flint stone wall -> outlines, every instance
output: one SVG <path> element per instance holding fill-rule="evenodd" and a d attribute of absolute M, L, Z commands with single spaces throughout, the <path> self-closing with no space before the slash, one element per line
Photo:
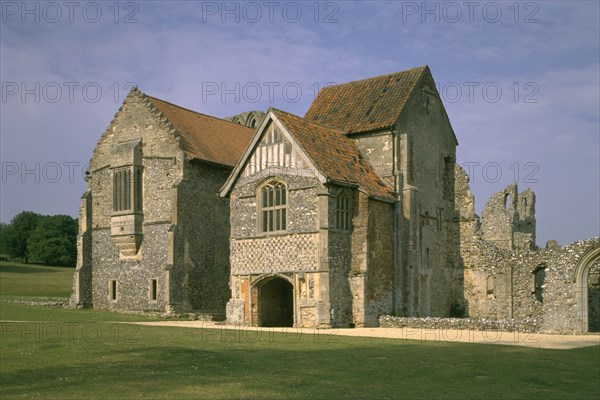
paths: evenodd
<path fill-rule="evenodd" d="M 495 320 L 480 318 L 438 318 L 434 317 L 418 318 L 396 317 L 386 315 L 382 315 L 379 319 L 379 326 L 385 328 L 403 328 L 424 329 L 443 330 L 447 329 L 458 330 L 504 331 L 511 332 L 519 332 L 530 333 L 539 332 L 540 328 L 540 321 L 535 319 L 507 319 Z"/>

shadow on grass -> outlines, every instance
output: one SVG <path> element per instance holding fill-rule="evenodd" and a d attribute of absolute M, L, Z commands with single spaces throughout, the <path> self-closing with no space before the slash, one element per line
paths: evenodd
<path fill-rule="evenodd" d="M 293 343 L 277 342 L 238 343 L 208 342 L 190 334 L 188 338 L 177 337 L 174 341 L 184 341 L 188 344 L 150 345 L 157 340 L 170 342 L 165 330 L 157 337 L 154 331 L 151 340 L 143 336 L 146 345 L 135 343 L 129 345 L 105 343 L 103 347 L 86 349 L 86 345 L 55 346 L 41 345 L 31 352 L 69 353 L 71 358 L 49 359 L 44 364 L 30 365 L 7 372 L 7 365 L 2 366 L 2 397 L 31 396 L 73 398 L 88 397 L 117 398 L 284 398 L 429 398 L 433 397 L 456 398 L 598 398 L 598 366 L 591 363 L 600 354 L 598 350 L 581 349 L 566 351 L 509 348 L 504 346 L 425 344 L 411 342 L 355 340 L 347 343 L 319 344 L 305 338 Z"/>

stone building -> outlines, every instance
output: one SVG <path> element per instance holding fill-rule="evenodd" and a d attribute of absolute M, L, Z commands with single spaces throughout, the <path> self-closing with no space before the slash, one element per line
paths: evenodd
<path fill-rule="evenodd" d="M 377 326 L 378 315 L 401 312 L 410 315 L 447 315 L 461 292 L 455 285 L 459 271 L 452 260 L 458 250 L 441 244 L 449 241 L 453 230 L 454 195 L 452 191 L 456 140 L 428 68 L 425 67 L 326 88 L 321 91 L 303 118 L 273 109 L 269 112 L 220 194 L 231 198 L 231 248 L 232 298 L 228 307 L 228 319 L 233 322 L 261 325 L 282 324 L 301 326 Z M 285 197 L 272 203 L 271 196 L 280 192 Z"/>
<path fill-rule="evenodd" d="M 107 309 L 205 313 L 234 323 L 264 326 L 338 327 L 377 326 L 381 315 L 400 315 L 408 317 L 464 317 L 529 320 L 539 331 L 584 332 L 600 328 L 600 296 L 598 283 L 600 246 L 597 238 L 560 248 L 551 243 L 541 251 L 535 244 L 535 194 L 529 190 L 519 194 L 515 184 L 494 195 L 479 218 L 476 214 L 467 176 L 455 163 L 458 143 L 428 67 L 419 68 L 323 88 L 303 118 L 271 107 L 266 113 L 251 111 L 222 120 L 188 110 L 132 90 L 99 142 L 91 159 L 87 190 L 81 199 L 78 267 L 74 278 L 73 304 Z"/>
<path fill-rule="evenodd" d="M 192 310 L 218 314 L 222 313 L 229 298 L 229 259 L 228 249 L 229 227 L 229 204 L 216 194 L 252 137 L 252 129 L 220 119 L 194 112 L 146 95 L 134 89 L 130 93 L 97 144 L 89 164 L 88 187 L 82 198 L 79 216 L 78 261 L 75 276 L 73 302 L 82 306 L 119 310 L 152 310 L 166 312 Z"/>

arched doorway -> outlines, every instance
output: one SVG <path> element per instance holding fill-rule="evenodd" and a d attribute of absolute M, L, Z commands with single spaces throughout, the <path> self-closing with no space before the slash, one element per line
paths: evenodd
<path fill-rule="evenodd" d="M 258 288 L 259 312 L 259 326 L 268 327 L 293 327 L 293 287 L 291 283 L 285 279 L 278 277 L 274 277 L 261 284 Z"/>
<path fill-rule="evenodd" d="M 581 332 L 600 332 L 600 282 L 598 282 L 600 277 L 600 246 L 595 246 L 584 254 L 579 260 L 576 269 L 576 302 L 579 306 L 579 320 L 581 324 Z"/>

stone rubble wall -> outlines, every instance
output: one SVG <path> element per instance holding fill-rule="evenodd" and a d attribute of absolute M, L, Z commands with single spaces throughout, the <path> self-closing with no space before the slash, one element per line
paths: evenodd
<path fill-rule="evenodd" d="M 458 262 L 462 265 L 464 276 L 464 291 L 466 315 L 477 320 L 518 321 L 534 321 L 541 331 L 549 333 L 569 333 L 586 331 L 587 327 L 582 326 L 581 311 L 585 305 L 577 304 L 576 268 L 579 258 L 600 245 L 598 238 L 575 242 L 563 248 L 551 242 L 547 249 L 538 249 L 535 245 L 535 194 L 529 190 L 519 194 L 515 184 L 493 195 L 484 210 L 481 223 L 474 210 L 474 198 L 468 186 L 468 177 L 461 167 L 456 167 L 456 192 L 457 216 L 460 226 L 460 254 Z M 542 286 L 536 290 L 535 274 L 540 268 L 544 270 Z"/>
<path fill-rule="evenodd" d="M 540 321 L 535 319 L 503 319 L 495 320 L 480 318 L 439 318 L 433 317 L 417 318 L 395 317 L 387 315 L 382 315 L 379 319 L 379 326 L 385 328 L 403 328 L 420 329 L 443 330 L 466 330 L 499 331 L 532 333 L 540 331 Z"/>

